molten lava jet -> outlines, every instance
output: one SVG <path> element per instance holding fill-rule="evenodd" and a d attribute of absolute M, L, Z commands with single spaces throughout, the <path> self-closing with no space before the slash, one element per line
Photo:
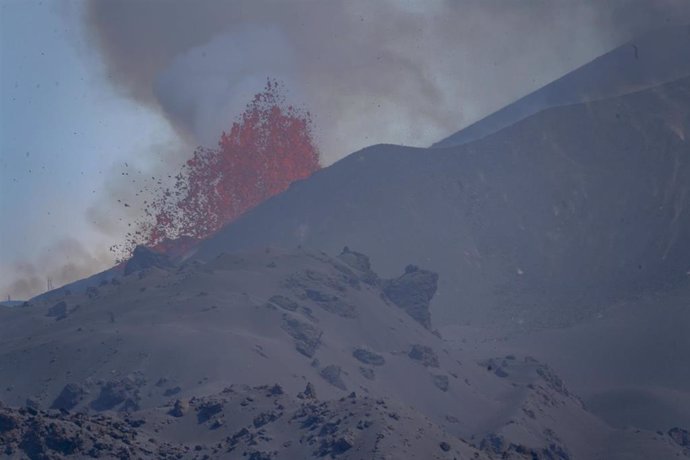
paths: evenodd
<path fill-rule="evenodd" d="M 269 78 L 263 91 L 257 94 L 228 132 L 223 132 L 217 148 L 198 148 L 177 175 L 174 187 L 161 190 L 145 210 L 147 218 L 139 223 L 136 231 L 128 234 L 124 250 L 127 256 L 137 244 L 144 244 L 161 252 L 176 253 L 184 252 L 198 240 L 206 238 L 264 200 L 282 192 L 293 182 L 307 177 L 320 168 L 318 151 L 312 133 L 312 121 L 309 112 L 287 105 L 283 85 Z"/>

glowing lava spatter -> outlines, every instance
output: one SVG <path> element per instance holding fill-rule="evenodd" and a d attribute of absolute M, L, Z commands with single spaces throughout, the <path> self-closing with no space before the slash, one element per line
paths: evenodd
<path fill-rule="evenodd" d="M 311 118 L 309 112 L 287 105 L 284 94 L 284 88 L 279 82 L 269 79 L 263 91 L 255 95 L 242 114 L 227 133 L 223 133 L 216 149 L 198 148 L 177 176 L 174 187 L 162 190 L 146 209 L 147 219 L 138 223 L 138 230 L 127 235 L 127 242 L 122 250 L 127 256 L 137 244 L 144 244 L 164 252 L 179 250 L 171 241 L 184 241 L 185 247 L 192 241 L 207 238 L 225 225 L 268 198 L 284 191 L 293 181 L 305 178 L 320 168 L 318 150 L 313 139 Z"/>

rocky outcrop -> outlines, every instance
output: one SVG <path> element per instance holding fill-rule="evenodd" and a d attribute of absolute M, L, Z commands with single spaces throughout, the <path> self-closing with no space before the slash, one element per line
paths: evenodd
<path fill-rule="evenodd" d="M 345 301 L 346 296 L 344 295 L 351 286 L 352 276 L 342 272 L 335 274 L 326 274 L 312 270 L 305 270 L 305 271 L 292 274 L 285 282 L 284 286 L 292 291 L 293 295 L 306 304 L 315 305 L 324 310 L 345 318 L 355 318 L 357 314 L 355 306 Z M 280 307 L 285 309 L 285 306 L 279 305 Z"/>
<path fill-rule="evenodd" d="M 430 271 L 421 269 L 414 265 L 408 265 L 403 275 L 397 278 L 383 281 L 383 291 L 385 295 L 391 302 L 404 310 L 413 318 L 426 328 L 431 330 L 431 316 L 429 307 L 438 285 L 438 274 Z"/>
<path fill-rule="evenodd" d="M 82 386 L 74 383 L 68 383 L 62 390 L 58 396 L 53 402 L 50 409 L 55 409 L 70 410 L 77 406 L 83 400 L 86 391 Z"/>
<path fill-rule="evenodd" d="M 408 353 L 408 357 L 413 360 L 417 361 L 426 367 L 439 368 L 439 360 L 437 355 L 434 350 L 430 347 L 423 345 L 418 344 L 414 344 Z"/>
<path fill-rule="evenodd" d="M 690 432 L 687 430 L 678 427 L 674 427 L 668 431 L 668 434 L 675 443 L 681 446 L 690 448 Z"/>
<path fill-rule="evenodd" d="M 99 395 L 91 404 L 92 409 L 100 411 L 118 408 L 124 411 L 138 410 L 140 400 L 139 387 L 144 383 L 127 377 L 123 379 L 105 382 L 101 387 Z"/>
<path fill-rule="evenodd" d="M 53 317 L 57 320 L 60 320 L 66 318 L 68 313 L 67 309 L 67 305 L 65 301 L 60 301 L 49 308 L 46 314 L 47 317 Z"/>
<path fill-rule="evenodd" d="M 189 404 L 187 401 L 178 399 L 174 403 L 172 408 L 168 412 L 168 414 L 174 417 L 178 418 L 184 416 L 188 412 L 189 408 Z"/>
<path fill-rule="evenodd" d="M 379 279 L 375 272 L 371 268 L 370 258 L 364 254 L 350 250 L 346 245 L 337 259 L 343 262 L 358 273 L 355 274 L 360 280 L 368 284 L 373 285 L 378 283 Z"/>
<path fill-rule="evenodd" d="M 320 370 L 320 376 L 326 381 L 337 388 L 344 390 L 348 390 L 341 376 L 342 372 L 340 366 L 334 365 L 330 365 Z"/>
<path fill-rule="evenodd" d="M 317 399 L 317 397 L 315 389 L 312 383 L 308 382 L 306 386 L 304 391 L 299 393 L 297 397 L 300 399 Z"/>
<path fill-rule="evenodd" d="M 295 347 L 297 351 L 307 357 L 313 357 L 320 343 L 322 331 L 310 324 L 287 315 L 284 315 L 283 320 L 282 329 L 295 340 Z"/>
<path fill-rule="evenodd" d="M 203 402 L 197 406 L 197 419 L 198 423 L 203 423 L 210 419 L 214 416 L 222 412 L 223 408 L 223 401 L 216 399 L 210 399 Z"/>
<path fill-rule="evenodd" d="M 378 366 L 384 365 L 385 361 L 384 357 L 372 351 L 362 348 L 358 348 L 353 351 L 353 356 L 359 361 L 365 364 L 368 364 Z"/>
<path fill-rule="evenodd" d="M 184 451 L 183 446 L 159 446 L 149 437 L 140 436 L 136 429 L 125 420 L 108 417 L 92 417 L 83 413 L 69 414 L 56 410 L 45 412 L 0 408 L 0 456 L 11 458 L 51 459 L 74 458 L 158 458 L 164 454 L 181 455 Z"/>
<path fill-rule="evenodd" d="M 169 269 L 174 266 L 170 259 L 167 255 L 156 252 L 144 246 L 137 246 L 134 250 L 132 256 L 126 263 L 124 271 L 125 275 L 129 275 L 133 273 L 152 268 Z"/>

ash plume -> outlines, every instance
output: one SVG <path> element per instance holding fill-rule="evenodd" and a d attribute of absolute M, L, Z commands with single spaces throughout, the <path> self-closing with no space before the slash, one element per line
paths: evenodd
<path fill-rule="evenodd" d="M 634 36 L 657 27 L 690 21 L 690 4 L 682 0 L 634 0 L 563 2 L 538 1 L 524 2 L 485 1 L 284 2 L 228 1 L 219 0 L 146 2 L 126 0 L 88 2 L 87 21 L 113 81 L 128 96 L 159 111 L 189 143 L 214 146 L 221 131 L 226 128 L 251 95 L 259 91 L 268 76 L 283 80 L 291 90 L 296 103 L 302 103 L 313 112 L 320 133 L 323 161 L 326 165 L 357 149 L 373 143 L 384 142 L 425 146 L 552 80 Z"/>

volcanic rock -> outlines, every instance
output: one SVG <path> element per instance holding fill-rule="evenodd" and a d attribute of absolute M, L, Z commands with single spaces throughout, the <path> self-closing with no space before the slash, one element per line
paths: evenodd
<path fill-rule="evenodd" d="M 322 332 L 318 329 L 310 324 L 299 320 L 285 314 L 282 326 L 283 330 L 295 340 L 295 347 L 298 352 L 306 356 L 312 358 L 319 345 Z"/>
<path fill-rule="evenodd" d="M 58 320 L 64 319 L 67 315 L 67 305 L 65 301 L 60 301 L 48 309 L 46 316 L 49 317 L 54 317 Z"/>
<path fill-rule="evenodd" d="M 378 354 L 369 350 L 361 348 L 358 348 L 353 351 L 353 355 L 356 359 L 365 364 L 380 366 L 385 364 L 385 358 Z"/>
<path fill-rule="evenodd" d="M 142 245 L 135 247 L 131 258 L 126 263 L 124 271 L 125 275 L 152 268 L 168 269 L 173 267 L 173 264 L 167 255 L 156 252 Z"/>
<path fill-rule="evenodd" d="M 409 358 L 419 362 L 426 367 L 432 367 L 436 368 L 439 367 L 439 362 L 438 357 L 436 353 L 431 347 L 423 345 L 417 344 L 413 344 L 408 354 Z"/>
<path fill-rule="evenodd" d="M 58 396 L 53 402 L 50 407 L 53 409 L 71 410 L 81 402 L 86 392 L 83 386 L 75 383 L 68 383 L 62 390 Z"/>
<path fill-rule="evenodd" d="M 429 308 L 431 300 L 436 292 L 438 284 L 438 274 L 427 270 L 423 270 L 413 265 L 408 265 L 405 270 L 405 273 L 399 277 L 391 280 L 384 281 L 383 285 L 383 289 L 386 296 L 393 303 L 407 312 L 410 316 L 423 325 L 426 329 L 431 329 L 431 316 Z"/>
<path fill-rule="evenodd" d="M 674 442 L 683 447 L 690 447 L 690 433 L 689 431 L 678 427 L 674 427 L 668 431 L 668 434 Z"/>
<path fill-rule="evenodd" d="M 329 365 L 320 371 L 320 376 L 329 383 L 334 386 L 342 390 L 347 390 L 347 388 L 341 377 L 342 371 L 340 366 L 334 365 Z"/>

